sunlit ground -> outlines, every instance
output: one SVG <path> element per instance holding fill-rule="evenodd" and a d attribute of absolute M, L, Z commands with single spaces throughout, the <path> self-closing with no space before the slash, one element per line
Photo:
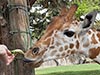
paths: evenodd
<path fill-rule="evenodd" d="M 36 74 L 37 75 L 100 75 L 100 65 L 98 64 L 80 64 L 82 65 L 77 65 L 63 66 L 55 67 L 40 69 L 36 69 L 36 72 L 35 70 Z"/>

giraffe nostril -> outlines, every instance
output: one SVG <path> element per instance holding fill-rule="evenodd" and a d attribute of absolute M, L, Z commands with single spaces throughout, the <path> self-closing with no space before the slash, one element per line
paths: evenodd
<path fill-rule="evenodd" d="M 36 47 L 32 49 L 32 53 L 34 54 L 38 54 L 39 50 L 39 49 L 40 48 Z"/>

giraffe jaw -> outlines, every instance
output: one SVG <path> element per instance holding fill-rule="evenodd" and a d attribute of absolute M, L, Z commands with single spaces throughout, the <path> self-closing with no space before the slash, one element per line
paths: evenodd
<path fill-rule="evenodd" d="M 40 67 L 43 62 L 42 58 L 41 60 L 40 60 L 33 62 L 29 63 L 30 66 L 35 68 Z"/>
<path fill-rule="evenodd" d="M 38 67 L 44 62 L 43 59 L 40 59 L 36 60 L 30 59 L 26 57 L 25 56 L 24 62 L 28 63 L 31 67 L 37 68 Z"/>

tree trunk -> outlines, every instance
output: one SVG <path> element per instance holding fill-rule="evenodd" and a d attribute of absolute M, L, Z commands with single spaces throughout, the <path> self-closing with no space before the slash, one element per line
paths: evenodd
<path fill-rule="evenodd" d="M 0 24 L 0 36 L 2 36 L 2 31 L 1 28 L 2 30 L 1 26 L 1 22 Z M 0 37 L 0 44 L 2 44 L 2 37 Z"/>
<path fill-rule="evenodd" d="M 28 0 L 8 0 L 8 7 L 9 9 L 5 12 L 7 23 L 8 21 L 8 24 L 0 28 L 2 29 L 1 33 L 4 34 L 2 36 L 2 43 L 6 45 L 10 50 L 16 49 L 20 48 L 19 49 L 25 50 L 24 51 L 28 49 L 30 45 L 30 41 L 29 41 L 30 39 L 29 28 L 28 24 L 29 26 L 29 21 L 27 9 L 27 3 L 26 1 Z M 34 69 L 33 69 L 30 67 L 25 63 L 24 63 L 22 59 L 23 57 L 22 55 L 19 55 L 15 58 L 14 62 L 10 63 L 12 64 L 8 66 L 2 65 L 2 63 L 0 63 L 0 75 L 35 75 Z M 1 34 L 0 35 L 1 37 Z"/>

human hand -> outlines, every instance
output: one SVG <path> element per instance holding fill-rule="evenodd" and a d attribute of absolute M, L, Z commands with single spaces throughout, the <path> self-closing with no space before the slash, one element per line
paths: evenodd
<path fill-rule="evenodd" d="M 5 45 L 0 45 L 0 62 L 1 60 L 4 64 L 8 65 L 13 61 L 15 57 L 14 54 L 11 53 Z"/>

